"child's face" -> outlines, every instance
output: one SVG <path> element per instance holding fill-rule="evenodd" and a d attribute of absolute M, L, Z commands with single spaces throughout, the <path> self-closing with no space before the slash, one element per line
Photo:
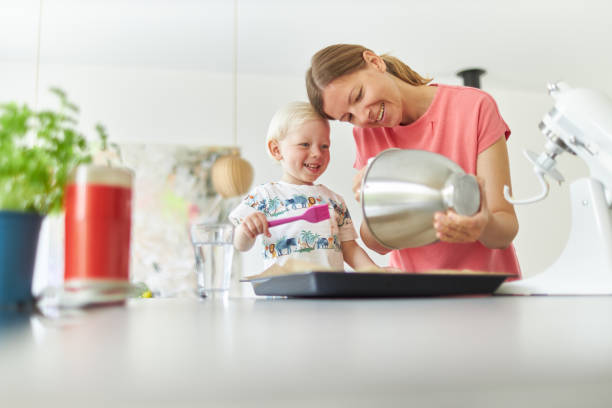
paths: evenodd
<path fill-rule="evenodd" d="M 329 146 L 330 148 L 329 127 L 328 122 L 321 120 L 311 120 L 288 132 L 283 140 L 277 141 L 278 145 L 278 152 L 280 161 L 284 171 L 282 180 L 293 184 L 303 184 L 312 185 L 316 179 L 322 175 L 327 168 L 330 158 Z"/>

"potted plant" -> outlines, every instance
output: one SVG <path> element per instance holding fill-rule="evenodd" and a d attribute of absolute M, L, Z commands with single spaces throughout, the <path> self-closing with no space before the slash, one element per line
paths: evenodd
<path fill-rule="evenodd" d="M 64 194 L 64 188 L 70 172 L 77 165 L 91 161 L 91 151 L 88 141 L 77 129 L 78 107 L 69 101 L 65 93 L 59 89 L 53 87 L 50 91 L 58 97 L 60 106 L 57 110 L 33 110 L 24 104 L 10 103 L 0 104 L 0 307 L 32 301 L 31 287 L 38 237 L 42 220 L 48 214 L 61 212 Z M 103 126 L 99 124 L 95 127 L 103 148 L 106 148 L 107 135 Z"/>

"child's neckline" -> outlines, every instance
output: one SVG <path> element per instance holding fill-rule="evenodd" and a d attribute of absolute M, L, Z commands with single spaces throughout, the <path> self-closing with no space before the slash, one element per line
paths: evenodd
<path fill-rule="evenodd" d="M 299 187 L 316 187 L 322 185 L 320 184 L 314 184 L 310 185 L 306 184 L 297 184 L 291 183 L 281 180 L 274 182 L 278 184 L 283 184 L 288 186 Z"/>

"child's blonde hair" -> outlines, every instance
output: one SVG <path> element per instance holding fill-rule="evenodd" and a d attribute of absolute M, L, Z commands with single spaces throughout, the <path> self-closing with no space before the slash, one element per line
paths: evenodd
<path fill-rule="evenodd" d="M 320 115 L 317 112 L 309 102 L 296 101 L 289 103 L 281 108 L 275 113 L 270 122 L 266 138 L 266 151 L 270 157 L 276 160 L 270 151 L 269 144 L 271 140 L 275 140 L 280 141 L 284 139 L 288 133 L 307 122 L 315 120 L 321 121 L 328 125 L 328 121 Z"/>

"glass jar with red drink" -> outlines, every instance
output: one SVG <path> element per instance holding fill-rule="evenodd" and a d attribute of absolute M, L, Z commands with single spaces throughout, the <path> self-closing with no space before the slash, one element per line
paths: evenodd
<path fill-rule="evenodd" d="M 128 168 L 93 165 L 80 165 L 71 173 L 65 192 L 65 264 L 64 277 L 67 287 L 75 288 L 97 286 L 113 287 L 129 286 L 132 189 L 134 174 Z"/>

